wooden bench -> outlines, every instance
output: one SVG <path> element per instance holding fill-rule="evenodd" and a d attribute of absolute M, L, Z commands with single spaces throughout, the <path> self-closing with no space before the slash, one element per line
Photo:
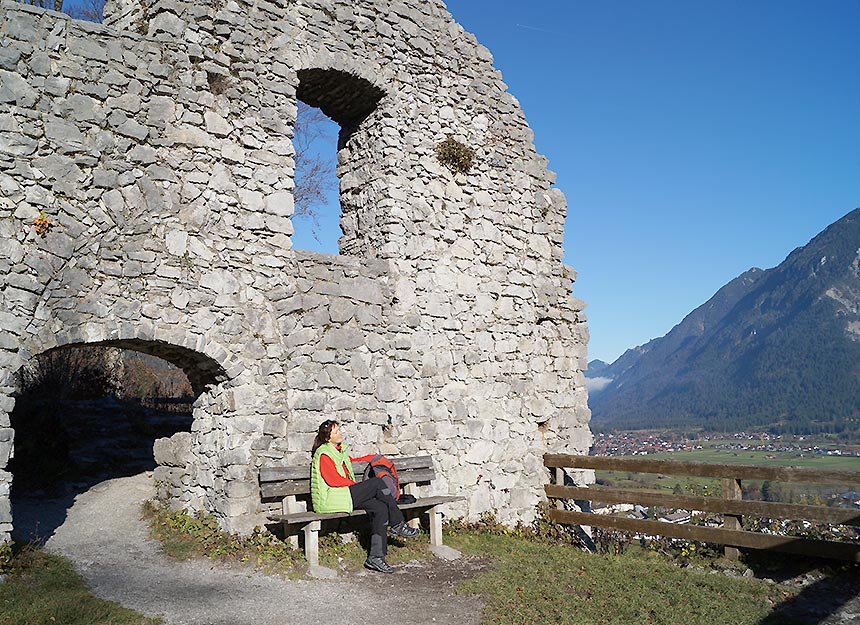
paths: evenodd
<path fill-rule="evenodd" d="M 312 567 L 319 567 L 319 546 L 318 535 L 323 521 L 361 516 L 367 513 L 363 510 L 356 510 L 351 513 L 317 513 L 310 510 L 310 465 L 278 467 L 261 467 L 259 475 L 262 501 L 281 499 L 283 513 L 269 515 L 269 520 L 283 525 L 285 537 L 289 537 L 294 547 L 298 548 L 298 530 L 304 534 L 305 556 Z M 396 467 L 403 492 L 415 496 L 416 502 L 398 505 L 413 527 L 418 525 L 418 516 L 425 511 L 429 512 L 431 548 L 442 547 L 442 519 L 439 507 L 444 504 L 465 499 L 458 496 L 435 496 L 418 498 L 418 485 L 430 483 L 435 477 L 432 458 L 428 456 L 391 458 Z M 353 466 L 357 482 L 362 480 L 366 463 L 357 461 Z"/>

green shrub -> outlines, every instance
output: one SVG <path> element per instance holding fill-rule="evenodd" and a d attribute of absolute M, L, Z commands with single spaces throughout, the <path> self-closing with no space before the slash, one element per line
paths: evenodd
<path fill-rule="evenodd" d="M 5 542 L 0 545 L 0 575 L 8 574 L 11 569 L 13 551 L 11 542 Z"/>

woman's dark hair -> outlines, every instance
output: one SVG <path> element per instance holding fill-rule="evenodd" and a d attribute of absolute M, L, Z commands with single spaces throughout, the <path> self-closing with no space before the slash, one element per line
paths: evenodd
<path fill-rule="evenodd" d="M 312 456 L 320 446 L 329 441 L 332 429 L 339 424 L 337 421 L 331 420 L 326 420 L 320 424 L 317 434 L 314 440 L 311 452 Z"/>

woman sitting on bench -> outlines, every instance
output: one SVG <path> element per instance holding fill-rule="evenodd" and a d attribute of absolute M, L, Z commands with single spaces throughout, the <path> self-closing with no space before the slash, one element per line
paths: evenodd
<path fill-rule="evenodd" d="M 392 573 L 394 569 L 386 562 L 387 546 L 386 526 L 393 535 L 408 538 L 418 536 L 418 529 L 407 526 L 403 514 L 382 480 L 375 477 L 356 483 L 352 462 L 367 462 L 373 455 L 354 458 L 349 457 L 338 422 L 326 419 L 319 427 L 312 449 L 311 494 L 314 511 L 320 513 L 343 512 L 351 513 L 355 509 L 365 509 L 370 516 L 371 526 L 371 538 L 369 555 L 364 565 L 368 569 L 384 573 Z"/>

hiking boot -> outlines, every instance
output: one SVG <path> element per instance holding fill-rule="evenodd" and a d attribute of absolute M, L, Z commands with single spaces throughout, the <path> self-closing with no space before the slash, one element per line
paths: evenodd
<path fill-rule="evenodd" d="M 394 570 L 385 560 L 383 556 L 369 556 L 365 562 L 364 567 L 370 570 L 389 574 L 394 572 Z"/>
<path fill-rule="evenodd" d="M 402 522 L 397 525 L 390 527 L 389 531 L 392 535 L 405 538 L 414 538 L 420 534 L 419 529 L 408 526 L 405 522 Z"/>

